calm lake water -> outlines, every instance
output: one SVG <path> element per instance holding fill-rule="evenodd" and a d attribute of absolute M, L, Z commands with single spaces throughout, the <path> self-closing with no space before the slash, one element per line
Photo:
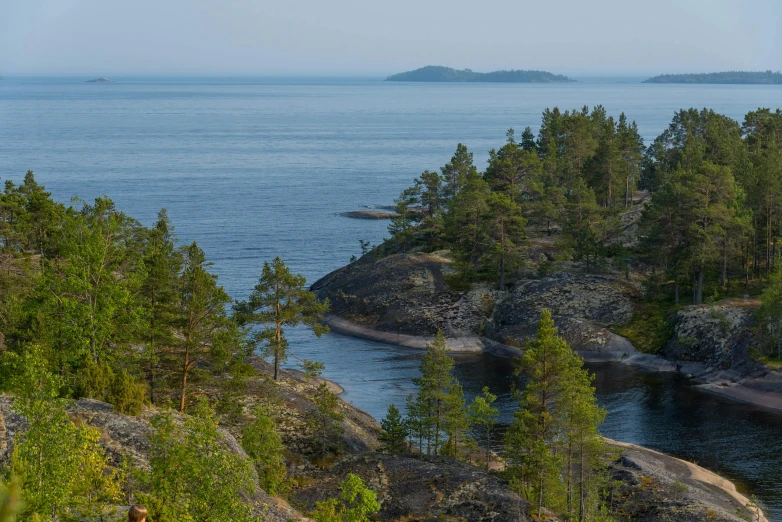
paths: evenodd
<path fill-rule="evenodd" d="M 75 195 L 87 200 L 107 193 L 123 211 L 150 225 L 161 206 L 167 208 L 182 242 L 199 241 L 227 290 L 238 299 L 248 295 L 264 262 L 278 255 L 311 282 L 342 265 L 359 252 L 359 238 L 378 244 L 386 234 L 386 222 L 343 219 L 337 213 L 389 203 L 424 169 L 435 169 L 447 162 L 459 141 L 473 150 L 478 167 L 484 165 L 490 148 L 502 145 L 507 128 L 537 127 L 545 107 L 576 108 L 601 104 L 615 117 L 623 110 L 638 126 L 647 143 L 662 131 L 678 108 L 708 107 L 742 121 L 745 112 L 761 107 L 778 108 L 782 99 L 781 86 L 646 85 L 626 80 L 592 79 L 577 84 L 543 85 L 385 83 L 376 79 L 116 78 L 114 84 L 94 84 L 77 77 L 9 77 L 0 82 L 0 178 L 20 181 L 28 168 L 63 202 Z M 598 394 L 609 415 L 603 430 L 606 435 L 684 457 L 726 475 L 765 503 L 771 519 L 782 520 L 782 416 L 696 392 L 674 376 L 642 373 L 625 367 L 594 365 Z M 400 405 L 410 391 L 421 353 L 332 334 L 319 340 L 304 331 L 291 332 L 291 347 L 298 356 L 322 360 L 327 368 L 325 375 L 345 386 L 345 399 L 380 418 L 392 401 Z M 505 421 L 512 415 L 509 361 L 488 356 L 458 357 L 458 373 L 470 397 L 487 384 L 499 395 Z"/>

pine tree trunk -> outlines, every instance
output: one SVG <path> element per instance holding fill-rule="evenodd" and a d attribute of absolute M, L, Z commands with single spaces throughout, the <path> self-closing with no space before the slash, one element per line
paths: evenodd
<path fill-rule="evenodd" d="M 505 286 L 505 271 L 504 258 L 504 254 L 501 254 L 500 259 L 500 273 L 499 286 L 499 290 L 504 290 Z"/>
<path fill-rule="evenodd" d="M 679 298 L 680 292 L 678 276 L 675 280 L 675 287 L 674 285 L 675 293 L 675 305 L 677 306 L 679 305 L 680 297 Z"/>
<path fill-rule="evenodd" d="M 693 288 L 694 292 L 693 297 L 693 304 L 699 305 L 702 304 L 702 292 L 703 282 L 704 270 L 701 266 L 695 275 Z"/>
<path fill-rule="evenodd" d="M 185 408 L 186 395 L 187 381 L 187 376 L 189 369 L 189 349 L 186 349 L 185 355 L 185 359 L 184 364 L 182 370 L 181 395 L 180 400 L 180 412 L 184 412 Z"/>
<path fill-rule="evenodd" d="M 274 365 L 274 374 L 273 378 L 276 382 L 278 379 L 280 369 L 281 347 L 281 324 L 278 322 L 276 322 L 275 329 L 275 342 Z M 279 315 L 279 302 L 277 305 L 278 313 Z"/>

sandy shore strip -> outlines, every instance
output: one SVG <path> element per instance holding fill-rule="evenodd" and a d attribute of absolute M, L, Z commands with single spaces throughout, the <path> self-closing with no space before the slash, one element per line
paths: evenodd
<path fill-rule="evenodd" d="M 782 395 L 778 393 L 763 391 L 750 388 L 739 383 L 718 382 L 716 383 L 707 383 L 696 385 L 695 388 L 737 401 L 777 411 L 782 413 Z"/>

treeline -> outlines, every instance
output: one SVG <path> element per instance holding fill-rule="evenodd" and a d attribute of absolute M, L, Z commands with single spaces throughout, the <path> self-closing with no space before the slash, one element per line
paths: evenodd
<path fill-rule="evenodd" d="M 453 374 L 453 363 L 441 332 L 428 346 L 420 367 L 421 376 L 414 380 L 418 391 L 407 398 L 404 416 L 393 403 L 382 422 L 384 450 L 392 454 L 413 454 L 429 458 L 441 455 L 473 462 L 483 460 L 488 472 L 493 462 L 504 463 L 502 474 L 513 490 L 529 500 L 537 517 L 543 517 L 546 509 L 579 521 L 611 521 L 607 469 L 611 453 L 598 431 L 607 413 L 596 404 L 592 378 L 582 367 L 583 361 L 557 333 L 550 312 L 543 310 L 536 338 L 529 343 L 523 357 L 517 360 L 517 375 L 522 376 L 527 383 L 517 396 L 518 405 L 513 422 L 504 433 L 499 457 L 493 457 L 494 439 L 499 412 L 493 404 L 497 397 L 486 388 L 468 405 L 465 401 L 461 385 Z"/>
<path fill-rule="evenodd" d="M 242 416 L 242 390 L 255 371 L 245 358 L 257 349 L 274 359 L 274 380 L 289 353 L 284 329 L 304 322 L 319 335 L 328 330 L 318 322 L 329 303 L 318 303 L 301 276 L 292 274 L 279 257 L 263 266 L 258 283 L 247 301 L 233 302 L 212 272 L 203 250 L 195 243 L 180 246 L 164 209 L 149 229 L 120 211 L 105 197 L 71 206 L 60 204 L 28 172 L 19 186 L 7 180 L 0 196 L 0 392 L 11 393 L 13 410 L 26 418 L 26 429 L 15 434 L 11 458 L 0 470 L 0 514 L 10 511 L 13 498 L 18 517 L 0 520 L 103 520 L 115 506 L 141 501 L 156 521 L 257 520 L 251 501 L 260 486 L 273 494 L 283 491 L 286 473 L 281 442 L 267 413 L 258 408 L 242 439 L 249 459 L 230 451 L 217 425 L 221 417 Z M 132 456 L 112 465 L 100 444 L 100 431 L 69 418 L 74 399 L 86 397 L 108 402 L 120 413 L 138 415 L 145 405 L 153 405 L 149 470 L 138 469 Z M 308 426 L 325 446 L 334 442 L 337 397 L 319 388 Z M 330 513 L 340 513 L 350 507 L 335 500 L 329 504 Z M 305 360 L 309 372 L 320 372 L 322 365 Z"/>
<path fill-rule="evenodd" d="M 185 409 L 190 385 L 210 372 L 242 372 L 243 358 L 251 350 L 241 330 L 229 316 L 230 297 L 217 282 L 204 253 L 196 243 L 178 247 L 165 209 L 159 213 L 157 222 L 149 229 L 116 209 L 111 199 L 99 198 L 92 205 L 81 201 L 76 208 L 56 203 L 29 171 L 19 187 L 7 180 L 0 202 L 0 324 L 4 377 L 19 372 L 20 356 L 34 346 L 48 369 L 61 378 L 60 397 L 88 397 L 111 402 L 123 413 L 137 414 L 147 399 L 156 404 L 176 403 L 181 411 Z"/>
<path fill-rule="evenodd" d="M 633 202 L 640 181 L 643 145 L 636 126 L 623 115 L 616 121 L 599 106 L 590 111 L 585 107 L 579 111 L 546 110 L 537 138 L 527 127 L 518 140 L 512 129 L 508 131 L 506 143 L 497 150 L 491 149 L 485 172 L 479 172 L 468 149 L 460 143 L 450 162 L 436 172 L 426 171 L 397 199 L 396 210 L 399 215 L 389 227 L 393 244 L 404 250 L 449 248 L 456 256 L 465 277 L 485 276 L 497 278 L 501 289 L 520 267 L 522 249 L 529 232 L 551 234 L 563 231 L 563 246 L 578 260 L 584 259 L 591 263 L 613 253 L 603 242 L 616 226 L 609 218 Z"/>
<path fill-rule="evenodd" d="M 782 225 L 782 112 L 763 109 L 747 113 L 742 124 L 709 109 L 677 111 L 669 127 L 645 149 L 635 124 L 622 115 L 615 121 L 599 106 L 591 110 L 571 111 L 545 110 L 537 137 L 526 127 L 519 141 L 511 129 L 502 148 L 490 151 L 488 163 L 483 173 L 474 165 L 472 154 L 460 143 L 452 159 L 438 172 L 426 171 L 396 200 L 398 216 L 389 227 L 392 238 L 387 248 L 406 251 L 448 248 L 454 253 L 464 278 L 489 277 L 499 282 L 500 289 L 518 274 L 526 241 L 532 236 L 555 235 L 565 260 L 582 261 L 586 270 L 599 270 L 633 261 L 654 272 L 650 280 L 650 291 L 678 304 L 683 291 L 689 290 L 693 304 L 703 302 L 705 287 L 713 295 L 750 290 L 752 282 L 762 280 L 775 268 Z M 620 213 L 643 198 L 648 198 L 640 222 L 640 245 L 626 248 L 614 240 L 620 230 Z"/>

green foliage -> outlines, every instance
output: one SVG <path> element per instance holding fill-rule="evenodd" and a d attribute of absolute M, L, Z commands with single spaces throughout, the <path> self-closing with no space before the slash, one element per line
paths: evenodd
<path fill-rule="evenodd" d="M 371 516 L 381 510 L 374 491 L 368 488 L 360 477 L 349 472 L 346 479 L 340 485 L 341 490 L 340 497 L 316 503 L 316 510 L 312 514 L 312 518 L 317 522 L 369 522 Z"/>
<path fill-rule="evenodd" d="M 274 358 L 274 380 L 278 379 L 280 365 L 288 358 L 288 343 L 284 333 L 284 327 L 292 327 L 302 324 L 309 326 L 318 337 L 330 330 L 321 321 L 322 315 L 328 311 L 328 301 L 322 303 L 318 301 L 313 293 L 305 289 L 306 281 L 302 275 L 293 275 L 283 261 L 278 256 L 271 263 L 265 262 L 260 279 L 247 301 L 237 302 L 234 307 L 234 313 L 237 321 L 244 325 L 262 325 L 263 329 L 253 334 L 252 338 L 256 344 L 263 344 L 265 354 Z"/>
<path fill-rule="evenodd" d="M 19 393 L 13 407 L 28 419 L 29 428 L 17 436 L 11 458 L 10 472 L 20 480 L 25 503 L 22 513 L 23 518 L 37 514 L 44 517 L 61 518 L 73 517 L 77 513 L 83 518 L 100 516 L 110 503 L 118 500 L 120 493 L 119 482 L 116 471 L 112 470 L 102 449 L 99 445 L 100 431 L 82 424 L 76 424 L 67 417 L 64 401 L 55 398 L 57 379 L 50 374 L 39 364 L 28 359 L 23 374 L 14 387 Z"/>
<path fill-rule="evenodd" d="M 599 494 L 604 478 L 603 470 L 607 459 L 605 445 L 597 431 L 606 413 L 596 404 L 590 376 L 582 367 L 582 361 L 557 334 L 550 312 L 543 309 L 536 339 L 529 344 L 518 366 L 519 371 L 527 377 L 528 381 L 520 396 L 520 409 L 514 413 L 514 422 L 505 434 L 505 448 L 508 465 L 507 473 L 521 491 L 526 493 L 540 515 L 544 507 L 584 520 L 592 520 L 601 509 L 602 500 Z"/>
<path fill-rule="evenodd" d="M 284 448 L 274 421 L 260 406 L 255 409 L 255 420 L 244 428 L 242 432 L 242 446 L 253 461 L 258 472 L 261 487 L 268 493 L 272 495 L 278 495 L 286 490 L 287 485 L 286 478 L 286 468 L 283 453 Z"/>
<path fill-rule="evenodd" d="M 482 391 L 482 395 L 476 397 L 470 405 L 468 416 L 471 426 L 479 431 L 484 444 L 487 470 L 490 469 L 491 457 L 491 448 L 493 431 L 497 423 L 499 415 L 499 410 L 492 405 L 496 401 L 497 397 L 489 391 L 489 388 L 485 386 Z"/>
<path fill-rule="evenodd" d="M 468 426 L 462 388 L 452 373 L 453 361 L 448 353 L 446 340 L 442 332 L 438 331 L 435 340 L 428 345 L 420 367 L 421 376 L 413 381 L 418 387 L 417 396 L 409 399 L 407 405 L 407 423 L 413 439 L 417 439 L 419 451 L 424 453 L 424 440 L 426 443 L 426 453 L 437 455 L 441 453 L 455 457 L 459 456 L 460 446 L 464 439 L 464 433 Z"/>
<path fill-rule="evenodd" d="M 337 395 L 330 391 L 326 382 L 322 382 L 317 388 L 313 397 L 314 408 L 308 412 L 308 423 L 321 456 L 325 456 L 328 452 L 339 450 L 339 437 L 344 430 L 340 423 L 345 419 L 341 411 Z"/>
<path fill-rule="evenodd" d="M 7 484 L 0 480 L 0 522 L 16 522 L 17 516 L 21 510 L 23 505 L 20 492 L 21 488 L 18 480 L 14 476 Z"/>
<path fill-rule="evenodd" d="M 404 454 L 407 450 L 407 445 L 406 441 L 408 433 L 408 429 L 406 423 L 397 407 L 393 403 L 388 407 L 388 412 L 385 418 L 381 420 L 382 433 L 379 438 L 383 445 L 383 450 L 393 455 Z"/>
<path fill-rule="evenodd" d="M 150 494 L 139 501 L 147 501 L 151 519 L 162 522 L 191 521 L 196 522 L 224 522 L 253 520 L 251 505 L 245 499 L 245 495 L 254 495 L 256 488 L 251 463 L 229 449 L 219 429 L 214 413 L 205 401 L 198 401 L 194 415 L 180 422 L 170 413 L 161 414 L 152 421 L 156 432 L 151 436 L 152 455 L 150 459 L 152 470 L 149 482 Z"/>
<path fill-rule="evenodd" d="M 140 414 L 143 406 L 146 401 L 146 387 L 144 383 L 139 381 L 126 370 L 123 369 L 115 375 L 110 387 L 106 400 L 113 405 L 116 411 L 123 414 L 136 416 Z"/>
<path fill-rule="evenodd" d="M 317 378 L 322 374 L 325 369 L 325 364 L 319 361 L 301 360 L 301 365 L 306 376 L 313 378 Z"/>
<path fill-rule="evenodd" d="M 667 310 L 661 303 L 647 302 L 641 304 L 633 313 L 631 319 L 628 323 L 613 329 L 616 333 L 627 338 L 640 352 L 655 354 L 661 350 L 673 336 L 673 322 L 670 317 L 675 310 Z"/>
<path fill-rule="evenodd" d="M 761 336 L 766 342 L 767 352 L 775 355 L 777 359 L 782 359 L 782 264 L 770 274 L 768 286 L 763 291 L 761 295 L 761 306 L 757 313 L 759 320 Z"/>

